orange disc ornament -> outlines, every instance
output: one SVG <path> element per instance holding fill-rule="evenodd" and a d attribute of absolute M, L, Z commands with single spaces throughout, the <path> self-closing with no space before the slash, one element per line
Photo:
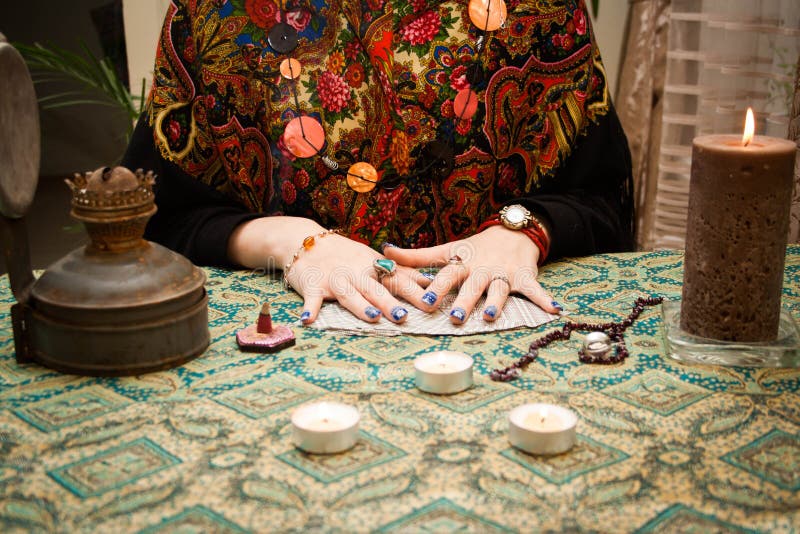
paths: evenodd
<path fill-rule="evenodd" d="M 359 193 L 363 193 L 368 192 L 374 189 L 378 181 L 377 171 L 374 166 L 366 162 L 361 161 L 350 166 L 347 172 L 347 183 L 350 188 Z"/>
<path fill-rule="evenodd" d="M 477 112 L 478 99 L 477 94 L 469 88 L 464 89 L 460 90 L 454 99 L 453 106 L 453 110 L 456 117 L 462 120 L 468 120 Z"/>
<path fill-rule="evenodd" d="M 501 27 L 507 18 L 507 8 L 504 0 L 470 0 L 468 9 L 470 18 L 473 23 L 479 30 L 486 31 L 493 31 Z"/>
<path fill-rule="evenodd" d="M 301 116 L 293 119 L 287 123 L 283 135 L 283 141 L 289 151 L 297 157 L 302 158 L 312 157 L 321 151 L 325 143 L 325 134 L 322 126 L 316 119 L 306 116 Z"/>
<path fill-rule="evenodd" d="M 282 76 L 288 79 L 293 79 L 298 78 L 300 74 L 302 69 L 302 64 L 297 60 L 293 58 L 285 58 L 281 63 L 279 68 Z"/>

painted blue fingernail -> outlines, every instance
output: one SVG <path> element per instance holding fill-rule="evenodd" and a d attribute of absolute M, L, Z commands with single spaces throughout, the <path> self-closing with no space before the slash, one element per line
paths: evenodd
<path fill-rule="evenodd" d="M 380 247 L 381 252 L 382 252 L 388 247 L 396 247 L 396 245 L 392 243 L 388 242 L 385 242 L 381 244 Z"/>
<path fill-rule="evenodd" d="M 485 315 L 491 318 L 495 317 L 497 313 L 497 307 L 493 305 L 490 305 L 485 308 L 483 312 L 484 314 Z"/>
<path fill-rule="evenodd" d="M 438 297 L 436 293 L 431 291 L 427 291 L 422 297 L 422 301 L 427 304 L 429 305 L 433 305 L 436 301 Z"/>
<path fill-rule="evenodd" d="M 399 321 L 405 317 L 408 313 L 408 311 L 404 308 L 400 306 L 396 306 L 391 310 L 391 314 L 394 320 Z"/>
<path fill-rule="evenodd" d="M 458 307 L 451 309 L 450 316 L 452 317 L 463 323 L 466 317 L 466 313 L 464 309 L 459 307 Z"/>
<path fill-rule="evenodd" d="M 435 278 L 435 274 L 430 272 L 423 272 L 422 275 L 430 280 L 432 280 Z"/>
<path fill-rule="evenodd" d="M 560 311 L 563 311 L 563 307 L 556 301 L 552 301 L 551 304 L 554 307 Z"/>
<path fill-rule="evenodd" d="M 380 310 L 372 306 L 368 306 L 365 310 L 365 314 L 369 319 L 373 319 L 380 316 L 381 314 Z"/>
<path fill-rule="evenodd" d="M 308 311 L 304 311 L 301 315 L 301 317 L 300 318 L 303 323 L 305 323 L 310 319 L 311 315 L 312 314 Z"/>

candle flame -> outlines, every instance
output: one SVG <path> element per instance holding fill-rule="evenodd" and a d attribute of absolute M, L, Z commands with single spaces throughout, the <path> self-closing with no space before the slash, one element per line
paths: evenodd
<path fill-rule="evenodd" d="M 752 108 L 748 107 L 746 115 L 746 119 L 742 141 L 742 146 L 748 146 L 752 140 L 754 136 L 755 128 L 755 123 Z"/>
<path fill-rule="evenodd" d="M 543 424 L 545 421 L 547 417 L 548 413 L 548 411 L 546 407 L 544 407 L 540 409 L 539 414 L 541 420 L 539 421 Z"/>

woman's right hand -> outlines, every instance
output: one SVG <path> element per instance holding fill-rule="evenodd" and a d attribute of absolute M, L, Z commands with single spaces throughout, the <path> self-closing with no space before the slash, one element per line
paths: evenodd
<path fill-rule="evenodd" d="M 381 284 L 373 265 L 374 260 L 384 258 L 381 254 L 365 245 L 335 233 L 326 233 L 325 229 L 310 219 L 276 216 L 257 219 L 241 224 L 231 235 L 227 252 L 231 261 L 250 268 L 264 267 L 281 268 L 290 264 L 286 278 L 288 282 L 304 299 L 304 308 L 300 319 L 307 325 L 315 320 L 324 300 L 335 300 L 361 320 L 374 323 L 380 320 L 381 314 L 396 323 L 405 322 L 408 312 L 406 307 L 397 300 L 396 295 L 414 303 L 421 298 L 429 280 L 415 269 L 397 266 L 390 283 Z M 309 235 L 315 239 L 306 250 L 302 244 Z M 297 258 L 292 260 L 299 250 Z"/>

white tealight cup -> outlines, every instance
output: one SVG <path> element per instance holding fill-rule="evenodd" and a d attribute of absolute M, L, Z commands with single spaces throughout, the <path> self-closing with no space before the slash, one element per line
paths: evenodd
<path fill-rule="evenodd" d="M 456 351 L 435 351 L 418 357 L 414 362 L 416 385 L 420 390 L 430 393 L 439 394 L 453 394 L 467 389 L 472 386 L 473 382 L 472 370 L 473 366 L 473 359 L 465 353 Z"/>
<path fill-rule="evenodd" d="M 335 402 L 318 402 L 304 405 L 298 408 L 292 413 L 291 420 L 293 427 L 294 441 L 297 447 L 309 453 L 322 454 L 338 453 L 352 448 L 357 443 L 360 417 L 357 408 L 346 404 Z"/>
<path fill-rule="evenodd" d="M 515 408 L 509 413 L 509 441 L 511 445 L 530 454 L 545 455 L 551 455 L 563 453 L 573 447 L 576 441 L 576 427 L 578 419 L 577 415 L 571 410 L 555 405 L 537 403 L 521 405 Z"/>

